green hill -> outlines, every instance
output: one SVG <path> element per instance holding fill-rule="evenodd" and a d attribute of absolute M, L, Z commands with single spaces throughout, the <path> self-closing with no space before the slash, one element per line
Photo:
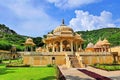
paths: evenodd
<path fill-rule="evenodd" d="M 23 44 L 25 41 L 29 36 L 25 36 L 17 34 L 16 32 L 12 30 L 7 27 L 5 26 L 7 25 L 1 24 L 0 25 L 0 49 L 5 50 L 11 50 L 9 49 L 13 46 L 16 46 L 18 52 L 19 51 L 23 51 L 24 49 L 24 45 Z M 41 37 L 37 37 L 33 38 L 35 37 L 29 37 L 32 38 L 37 47 L 40 46 L 42 46 L 43 45 L 42 40 L 42 38 Z"/>
<path fill-rule="evenodd" d="M 85 40 L 83 48 L 85 48 L 88 43 L 91 42 L 95 44 L 99 39 L 100 37 L 103 41 L 104 38 L 108 39 L 108 40 L 111 44 L 111 46 L 119 46 L 120 44 L 120 28 L 104 28 L 102 29 L 95 30 L 89 31 L 79 31 L 76 33 L 81 34 L 82 34 L 82 38 Z M 16 46 L 17 50 L 19 51 L 23 50 L 22 51 L 24 50 L 24 46 L 23 44 L 25 41 L 29 36 L 25 36 L 17 34 L 16 32 L 10 29 L 3 24 L 0 24 L 0 49 L 5 50 L 9 50 L 12 46 Z M 36 47 L 43 46 L 42 37 L 29 37 L 32 38 L 34 42 L 36 45 Z"/>
<path fill-rule="evenodd" d="M 95 44 L 99 39 L 100 37 L 103 41 L 104 38 L 108 39 L 108 40 L 111 44 L 111 46 L 119 46 L 120 44 L 120 28 L 104 28 L 102 29 L 95 30 L 89 31 L 79 31 L 76 33 L 82 34 L 83 39 L 85 40 L 84 47 L 86 47 L 86 45 L 90 42 L 94 43 Z"/>

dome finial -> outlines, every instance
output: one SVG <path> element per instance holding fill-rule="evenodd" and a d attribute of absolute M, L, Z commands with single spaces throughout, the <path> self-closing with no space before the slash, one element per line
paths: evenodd
<path fill-rule="evenodd" d="M 62 19 L 62 23 L 61 26 L 64 26 L 65 24 L 64 19 Z"/>
<path fill-rule="evenodd" d="M 64 19 L 62 19 L 62 23 L 64 26 Z"/>

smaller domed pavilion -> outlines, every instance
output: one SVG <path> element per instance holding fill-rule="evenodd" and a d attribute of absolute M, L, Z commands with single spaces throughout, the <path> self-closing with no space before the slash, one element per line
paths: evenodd
<path fill-rule="evenodd" d="M 102 41 L 100 38 L 99 41 L 95 44 L 94 48 L 95 52 L 108 52 L 109 47 L 110 49 L 110 44 L 106 38 Z"/>
<path fill-rule="evenodd" d="M 25 42 L 24 44 L 26 48 L 25 51 L 29 51 L 28 49 L 30 46 L 30 51 L 33 51 L 33 46 L 34 48 L 35 44 L 31 38 L 28 38 Z"/>
<path fill-rule="evenodd" d="M 94 44 L 90 42 L 87 46 L 85 50 L 87 52 L 108 52 L 109 47 L 110 49 L 110 44 L 106 38 L 102 41 L 100 38 L 98 41 L 94 46 Z"/>
<path fill-rule="evenodd" d="M 104 49 L 104 51 L 108 52 L 109 47 L 110 49 L 110 44 L 108 40 L 105 38 L 103 41 L 102 46 Z"/>
<path fill-rule="evenodd" d="M 87 46 L 85 50 L 87 52 L 94 52 L 94 44 L 90 42 Z"/>

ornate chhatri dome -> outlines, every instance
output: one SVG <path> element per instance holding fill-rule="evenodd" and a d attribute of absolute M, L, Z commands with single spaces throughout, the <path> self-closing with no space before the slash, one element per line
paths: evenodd
<path fill-rule="evenodd" d="M 100 38 L 99 41 L 95 44 L 94 48 L 99 48 L 105 45 L 110 45 L 110 44 L 106 38 L 102 41 Z"/>
<path fill-rule="evenodd" d="M 105 38 L 103 41 L 103 44 L 101 45 L 110 45 L 109 41 Z"/>
<path fill-rule="evenodd" d="M 75 33 L 76 38 L 77 37 L 81 37 L 81 34 Z"/>
<path fill-rule="evenodd" d="M 64 24 L 64 18 L 62 21 L 62 24 L 55 29 L 54 29 L 53 33 L 64 32 L 72 32 L 73 34 L 73 29 L 69 27 Z"/>
<path fill-rule="evenodd" d="M 49 37 L 53 37 L 53 35 L 54 34 L 50 33 L 46 36 Z"/>
<path fill-rule="evenodd" d="M 34 46 L 35 44 L 31 38 L 28 38 L 24 44 L 26 45 L 30 45 Z"/>
<path fill-rule="evenodd" d="M 34 41 L 30 38 L 29 37 L 26 41 L 26 43 L 31 42 L 32 42 Z"/>
<path fill-rule="evenodd" d="M 101 39 L 99 39 L 99 41 L 95 44 L 94 48 L 101 48 L 102 47 L 102 43 L 103 43 Z"/>
<path fill-rule="evenodd" d="M 94 48 L 94 44 L 90 42 L 87 46 L 86 48 Z"/>

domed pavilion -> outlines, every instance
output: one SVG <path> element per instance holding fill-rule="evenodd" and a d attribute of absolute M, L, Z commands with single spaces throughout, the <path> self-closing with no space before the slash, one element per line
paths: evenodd
<path fill-rule="evenodd" d="M 85 50 L 87 52 L 94 52 L 94 44 L 90 42 L 87 46 Z"/>
<path fill-rule="evenodd" d="M 87 46 L 85 50 L 87 52 L 108 52 L 109 47 L 110 49 L 110 44 L 106 38 L 103 40 L 99 39 L 95 45 L 92 45 L 94 44 L 90 42 Z"/>
<path fill-rule="evenodd" d="M 78 51 L 79 47 L 80 49 L 84 41 L 81 37 L 82 36 L 74 32 L 72 28 L 69 27 L 64 24 L 64 20 L 63 20 L 61 25 L 55 28 L 53 32 L 54 33 L 50 33 L 48 34 L 46 39 L 44 39 L 46 46 L 47 52 L 64 52 L 62 51 L 69 52 L 74 52 Z"/>
<path fill-rule="evenodd" d="M 29 46 L 32 52 L 33 50 L 33 46 L 34 48 L 35 44 L 31 38 L 28 38 L 25 42 L 24 44 L 26 48 L 25 52 L 26 51 L 28 51 Z"/>
<path fill-rule="evenodd" d="M 108 52 L 109 47 L 110 49 L 110 44 L 106 38 L 102 41 L 100 38 L 99 41 L 95 44 L 94 48 L 96 53 L 97 52 Z"/>

